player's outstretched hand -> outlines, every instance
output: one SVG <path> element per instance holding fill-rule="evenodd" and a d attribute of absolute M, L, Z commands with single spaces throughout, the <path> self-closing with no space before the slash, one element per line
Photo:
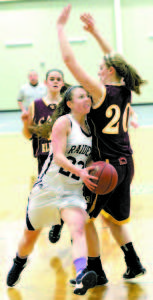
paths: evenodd
<path fill-rule="evenodd" d="M 97 186 L 98 185 L 94 182 L 92 181 L 97 181 L 98 179 L 98 177 L 91 175 L 90 176 L 90 171 L 95 169 L 95 167 L 91 166 L 83 169 L 81 169 L 81 173 L 80 176 L 85 185 L 92 191 L 94 191 Z"/>
<path fill-rule="evenodd" d="M 64 26 L 67 22 L 68 21 L 71 9 L 71 4 L 70 4 L 65 7 L 64 8 L 59 16 L 57 20 L 57 25 L 61 25 Z"/>
<path fill-rule="evenodd" d="M 85 13 L 81 15 L 80 18 L 81 20 L 84 24 L 83 28 L 87 31 L 91 33 L 95 30 L 95 22 L 92 16 L 88 13 L 89 14 Z"/>

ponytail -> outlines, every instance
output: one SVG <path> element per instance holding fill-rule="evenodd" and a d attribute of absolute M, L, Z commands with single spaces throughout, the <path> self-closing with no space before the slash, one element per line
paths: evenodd
<path fill-rule="evenodd" d="M 141 77 L 134 68 L 134 67 L 128 64 L 120 54 L 110 55 L 111 54 L 104 56 L 105 63 L 108 68 L 112 66 L 116 71 L 117 75 L 121 78 L 123 78 L 125 85 L 129 90 L 133 91 L 137 94 L 140 94 L 140 86 L 143 84 L 147 83 L 147 81 L 142 79 Z"/>

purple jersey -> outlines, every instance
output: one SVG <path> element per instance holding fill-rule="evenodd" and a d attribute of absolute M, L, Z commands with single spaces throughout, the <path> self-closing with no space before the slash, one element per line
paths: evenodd
<path fill-rule="evenodd" d="M 124 85 L 120 86 L 106 85 L 106 96 L 104 102 L 96 109 L 91 109 L 89 116 L 94 126 L 94 133 L 96 137 L 96 142 L 100 155 L 100 159 L 113 158 L 118 158 L 122 156 L 129 156 L 132 154 L 132 150 L 130 144 L 128 132 L 128 125 L 129 109 L 131 101 L 131 92 Z"/>
<path fill-rule="evenodd" d="M 56 104 L 48 105 L 46 105 L 42 98 L 34 101 L 34 115 L 33 120 L 35 124 L 42 124 L 46 122 L 47 121 L 51 121 L 51 115 L 52 117 L 54 110 L 55 112 Z M 39 137 L 41 138 L 38 139 L 34 134 L 32 138 L 33 140 L 33 152 L 35 157 L 37 157 L 41 155 L 46 155 L 49 153 L 51 140 Z"/>

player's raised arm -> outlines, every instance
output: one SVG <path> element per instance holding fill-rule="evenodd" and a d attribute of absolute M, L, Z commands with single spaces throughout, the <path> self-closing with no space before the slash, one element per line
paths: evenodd
<path fill-rule="evenodd" d="M 60 49 L 62 54 L 63 59 L 66 65 L 75 78 L 92 96 L 94 104 L 96 104 L 99 100 L 99 99 L 105 95 L 105 89 L 104 85 L 101 85 L 100 83 L 90 76 L 84 70 L 80 65 L 76 59 L 73 52 L 70 44 L 68 40 L 67 36 L 65 32 L 65 26 L 69 18 L 71 9 L 71 5 L 67 5 L 69 6 L 64 7 L 59 17 L 58 16 L 57 25 L 58 37 L 60 45 Z"/>
<path fill-rule="evenodd" d="M 84 25 L 83 28 L 88 32 L 95 38 L 98 43 L 104 54 L 108 54 L 112 52 L 113 52 L 113 50 L 112 48 L 104 38 L 95 25 L 95 21 L 92 16 L 88 13 L 85 13 L 80 16 L 81 21 L 85 24 Z"/>

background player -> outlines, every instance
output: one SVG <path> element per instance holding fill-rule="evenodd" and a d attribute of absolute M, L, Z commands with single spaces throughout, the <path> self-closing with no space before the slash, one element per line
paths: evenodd
<path fill-rule="evenodd" d="M 46 95 L 47 91 L 46 87 L 43 83 L 39 83 L 38 77 L 38 73 L 34 70 L 31 70 L 28 74 L 28 83 L 24 84 L 21 88 L 19 92 L 17 102 L 18 100 L 18 104 L 22 112 L 28 111 L 29 106 L 33 100 L 38 99 Z"/>
<path fill-rule="evenodd" d="M 32 102 L 29 108 L 28 112 L 24 112 L 22 115 L 23 125 L 24 123 L 23 132 L 24 136 L 29 139 L 32 139 L 33 153 L 34 157 L 36 157 L 38 162 L 38 174 L 40 173 L 43 165 L 45 161 L 48 156 L 51 141 L 50 138 L 50 125 L 53 113 L 57 105 L 62 98 L 60 91 L 64 86 L 64 75 L 62 71 L 57 69 L 50 69 L 46 74 L 46 78 L 45 82 L 47 89 L 47 95 Z M 33 184 L 35 178 L 32 178 L 32 186 Z"/>

